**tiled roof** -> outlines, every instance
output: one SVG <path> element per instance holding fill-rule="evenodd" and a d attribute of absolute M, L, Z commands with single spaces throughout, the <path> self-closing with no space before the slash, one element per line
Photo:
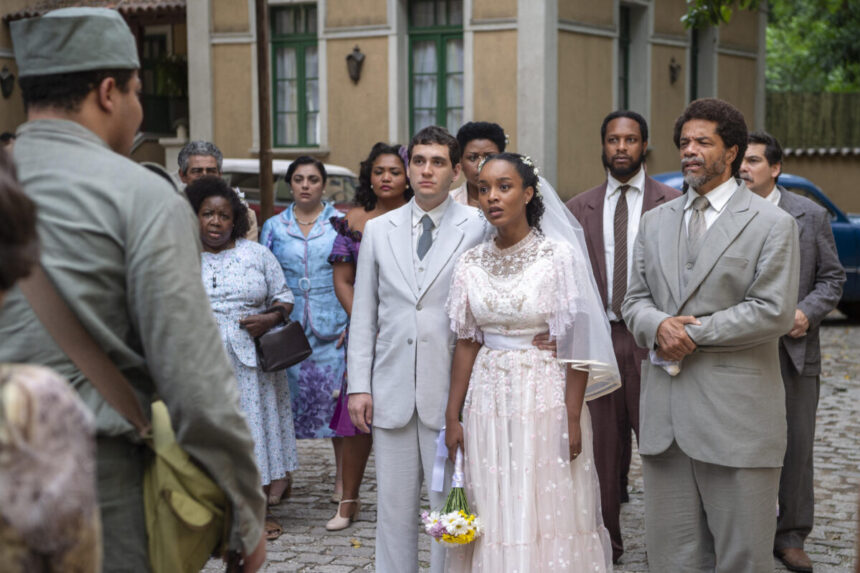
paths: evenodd
<path fill-rule="evenodd" d="M 835 147 L 825 148 L 787 148 L 783 151 L 785 156 L 856 156 L 860 155 L 860 147 L 845 147 L 839 148 Z"/>
<path fill-rule="evenodd" d="M 131 16 L 184 12 L 186 7 L 186 0 L 46 0 L 34 6 L 1 16 L 4 21 L 10 21 L 39 16 L 48 11 L 61 8 L 86 6 L 87 7 L 102 7 L 115 9 L 125 16 Z"/>

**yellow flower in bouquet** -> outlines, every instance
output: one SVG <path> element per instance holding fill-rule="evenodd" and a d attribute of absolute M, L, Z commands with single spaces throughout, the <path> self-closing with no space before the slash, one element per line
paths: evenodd
<path fill-rule="evenodd" d="M 452 487 L 446 502 L 440 511 L 424 512 L 421 517 L 424 524 L 426 533 L 432 536 L 437 542 L 452 545 L 462 545 L 470 543 L 481 535 L 483 526 L 479 517 L 471 513 L 463 486 L 462 453 L 458 450 L 456 458 L 454 474 L 452 480 Z"/>

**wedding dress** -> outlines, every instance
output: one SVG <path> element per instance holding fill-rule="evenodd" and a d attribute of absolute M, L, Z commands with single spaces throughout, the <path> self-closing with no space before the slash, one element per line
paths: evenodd
<path fill-rule="evenodd" d="M 602 313 L 601 307 L 576 306 L 593 287 L 584 254 L 565 242 L 557 242 L 532 230 L 521 242 L 507 249 L 499 249 L 491 239 L 464 253 L 455 269 L 448 306 L 453 328 L 459 337 L 483 342 L 475 361 L 463 410 L 466 490 L 472 511 L 484 521 L 485 533 L 470 545 L 448 550 L 448 571 L 455 573 L 470 571 L 497 573 L 612 571 L 610 538 L 602 522 L 598 481 L 593 459 L 591 422 L 585 404 L 581 411 L 582 452 L 573 462 L 569 461 L 565 395 L 567 363 L 530 344 L 536 334 L 546 332 L 559 337 L 576 330 L 572 326 L 575 319 L 601 325 L 606 315 L 585 318 L 584 311 Z M 597 367 L 589 379 L 597 378 L 598 395 L 617 387 L 617 382 L 601 385 Z M 604 371 L 618 373 L 613 361 Z M 579 362 L 574 365 L 589 370 L 590 364 Z"/>

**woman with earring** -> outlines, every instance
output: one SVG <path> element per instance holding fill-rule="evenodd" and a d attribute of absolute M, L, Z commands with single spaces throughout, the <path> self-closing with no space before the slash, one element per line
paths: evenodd
<path fill-rule="evenodd" d="M 297 468 L 296 440 L 293 425 L 289 388 L 285 371 L 265 372 L 259 367 L 254 340 L 282 322 L 284 314 L 289 315 L 293 306 L 293 295 L 285 282 L 278 263 L 272 254 L 259 244 L 243 239 L 248 229 L 247 207 L 236 192 L 219 177 L 208 176 L 197 179 L 186 187 L 185 192 L 198 218 L 203 249 L 201 267 L 203 283 L 239 386 L 240 406 L 246 417 L 254 440 L 254 451 L 261 474 L 263 488 L 268 497 L 280 499 L 288 487 L 288 474 Z M 281 534 L 281 526 L 269 515 L 266 522 L 266 537 L 273 540 Z"/>
<path fill-rule="evenodd" d="M 271 250 L 280 264 L 287 284 L 297 298 L 290 319 L 302 324 L 313 353 L 308 359 L 288 369 L 296 436 L 300 438 L 332 438 L 336 464 L 336 474 L 333 501 L 338 502 L 342 494 L 341 470 L 339 462 L 342 441 L 329 426 L 345 370 L 345 352 L 343 338 L 348 316 L 336 297 L 328 258 L 337 233 L 330 219 L 343 216 L 331 204 L 322 200 L 327 178 L 325 167 L 320 161 L 308 156 L 302 156 L 292 161 L 285 175 L 293 196 L 292 205 L 263 224 L 259 241 Z M 280 500 L 270 499 L 271 504 Z"/>
<path fill-rule="evenodd" d="M 356 265 L 363 229 L 367 221 L 405 204 L 412 196 L 406 172 L 405 149 L 401 146 L 379 143 L 375 144 L 366 160 L 361 163 L 356 201 L 358 206 L 349 211 L 345 218 L 332 218 L 331 222 L 338 233 L 328 260 L 332 264 L 335 292 L 344 309 L 351 315 L 354 291 Z M 335 412 L 330 425 L 337 435 L 344 438 L 341 453 L 343 492 L 336 514 L 326 525 L 327 530 L 334 531 L 346 528 L 356 519 L 360 508 L 359 490 L 372 444 L 372 435 L 361 432 L 351 423 L 348 411 L 347 379 L 345 374 Z"/>
<path fill-rule="evenodd" d="M 583 401 L 614 391 L 620 384 L 607 321 L 591 272 L 581 227 L 568 213 L 552 188 L 541 186 L 534 163 L 519 154 L 504 153 L 489 157 L 479 169 L 478 188 L 480 207 L 496 235 L 462 255 L 455 269 L 447 307 L 453 330 L 457 333 L 446 416 L 446 441 L 452 461 L 458 449 L 464 449 L 465 485 L 472 509 L 484 522 L 484 534 L 468 546 L 449 550 L 449 571 L 518 571 L 522 573 L 561 571 L 612 571 L 611 544 L 600 513 L 599 488 L 593 462 L 590 420 Z M 531 345 L 534 335 L 547 332 L 556 340 L 557 353 Z"/>

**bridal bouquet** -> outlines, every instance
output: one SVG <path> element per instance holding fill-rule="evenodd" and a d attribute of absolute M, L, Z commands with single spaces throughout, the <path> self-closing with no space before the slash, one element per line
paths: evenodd
<path fill-rule="evenodd" d="M 451 490 L 445 503 L 441 510 L 429 512 L 423 512 L 421 516 L 426 532 L 438 542 L 448 545 L 462 545 L 470 543 L 482 534 L 483 525 L 479 517 L 470 511 L 463 484 L 464 478 L 462 453 L 459 449 L 457 452 Z M 444 447 L 444 429 L 441 435 L 441 443 Z M 437 461 L 439 451 L 437 447 Z"/>

